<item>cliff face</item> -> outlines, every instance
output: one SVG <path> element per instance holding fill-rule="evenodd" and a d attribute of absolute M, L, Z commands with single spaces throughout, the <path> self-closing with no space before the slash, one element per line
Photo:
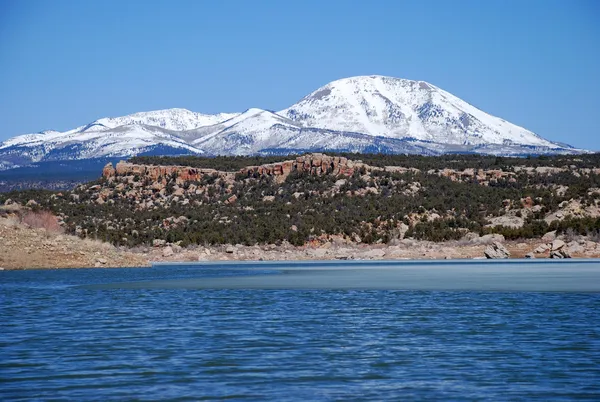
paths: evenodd
<path fill-rule="evenodd" d="M 295 159 L 276 163 L 257 166 L 250 166 L 243 168 L 237 172 L 226 172 L 213 169 L 201 169 L 185 166 L 159 166 L 134 164 L 122 161 L 113 166 L 109 163 L 103 168 L 103 177 L 107 179 L 118 176 L 138 176 L 142 178 L 147 178 L 155 182 L 160 178 L 164 178 L 176 176 L 178 183 L 201 180 L 202 176 L 213 175 L 226 179 L 233 179 L 237 173 L 246 176 L 273 176 L 279 182 L 283 182 L 291 172 L 308 173 L 314 175 L 322 175 L 326 174 L 352 176 L 357 169 L 363 168 L 369 170 L 373 168 L 359 161 L 353 161 L 343 157 L 325 155 L 316 153 L 300 156 Z"/>
<path fill-rule="evenodd" d="M 203 176 L 216 174 L 221 177 L 233 176 L 233 173 L 218 171 L 214 169 L 200 169 L 184 166 L 166 166 L 144 165 L 134 164 L 122 161 L 113 167 L 111 163 L 107 164 L 103 170 L 103 177 L 107 179 L 118 176 L 138 176 L 141 178 L 147 178 L 154 182 L 159 181 L 159 178 L 169 178 L 175 175 L 177 183 L 200 180 Z"/>
<path fill-rule="evenodd" d="M 339 175 L 352 176 L 357 169 L 361 168 L 370 169 L 371 167 L 359 161 L 353 161 L 343 157 L 325 155 L 325 154 L 316 153 L 298 157 L 294 160 L 258 166 L 251 166 L 241 169 L 239 173 L 249 176 L 258 175 L 275 176 L 278 180 L 283 181 L 291 173 L 295 171 L 302 173 L 308 173 L 314 175 L 322 175 L 329 174 L 337 176 Z"/>

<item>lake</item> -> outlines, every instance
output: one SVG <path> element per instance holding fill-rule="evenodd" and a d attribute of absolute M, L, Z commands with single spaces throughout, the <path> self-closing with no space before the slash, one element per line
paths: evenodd
<path fill-rule="evenodd" d="M 382 261 L 174 264 L 149 268 L 0 271 L 0 309 L 2 320 L 0 343 L 0 400 L 213 400 L 226 399 L 255 401 L 332 400 L 600 400 L 600 262 L 596 260 L 540 261 L 460 261 L 444 262 Z"/>

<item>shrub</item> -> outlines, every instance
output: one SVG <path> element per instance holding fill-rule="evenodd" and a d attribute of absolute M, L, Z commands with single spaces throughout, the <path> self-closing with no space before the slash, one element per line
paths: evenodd
<path fill-rule="evenodd" d="M 56 233 L 61 233 L 65 230 L 59 225 L 57 217 L 48 211 L 30 211 L 21 217 L 21 222 L 33 228 L 42 228 L 49 232 Z"/>

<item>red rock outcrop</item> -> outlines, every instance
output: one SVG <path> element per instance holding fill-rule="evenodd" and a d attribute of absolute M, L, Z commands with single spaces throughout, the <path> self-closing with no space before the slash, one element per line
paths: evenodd
<path fill-rule="evenodd" d="M 356 169 L 363 168 L 371 171 L 371 167 L 359 161 L 353 161 L 344 157 L 330 156 L 324 154 L 316 153 L 301 156 L 291 160 L 275 163 L 242 168 L 238 173 L 248 177 L 257 175 L 262 176 L 274 176 L 277 181 L 284 181 L 289 174 L 295 171 L 317 175 L 323 175 L 327 174 L 352 176 Z M 117 163 L 115 168 L 109 163 L 103 168 L 103 177 L 108 178 L 119 176 L 138 176 L 142 178 L 147 178 L 154 182 L 161 178 L 166 178 L 176 176 L 176 183 L 199 180 L 206 175 L 216 175 L 223 178 L 231 179 L 235 176 L 235 172 L 226 172 L 213 169 L 199 169 L 187 166 L 159 166 L 134 164 L 122 161 Z"/>
<path fill-rule="evenodd" d="M 107 178 L 118 176 L 138 176 L 141 178 L 147 178 L 154 182 L 158 181 L 159 178 L 166 178 L 176 176 L 176 182 L 181 183 L 189 181 L 195 181 L 200 180 L 203 176 L 216 174 L 223 177 L 233 174 L 225 172 L 221 172 L 214 169 L 199 169 L 187 166 L 166 166 L 144 165 L 134 164 L 122 161 L 117 163 L 115 169 L 110 163 L 105 166 L 103 170 L 103 177 Z"/>
<path fill-rule="evenodd" d="M 291 160 L 258 166 L 250 166 L 240 170 L 241 174 L 249 176 L 260 175 L 271 176 L 275 176 L 278 181 L 283 181 L 288 175 L 294 171 L 316 175 L 324 175 L 326 174 L 350 176 L 354 174 L 355 170 L 361 168 L 370 169 L 371 167 L 359 161 L 353 161 L 344 157 L 334 156 L 329 156 L 324 154 L 316 153 L 297 157 L 295 160 Z"/>

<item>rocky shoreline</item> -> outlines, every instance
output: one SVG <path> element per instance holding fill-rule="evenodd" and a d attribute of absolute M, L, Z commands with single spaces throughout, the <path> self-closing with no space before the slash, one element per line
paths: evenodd
<path fill-rule="evenodd" d="M 475 259 L 498 258 L 600 258 L 600 243 L 583 236 L 568 238 L 550 232 L 542 238 L 523 241 L 505 241 L 501 235 L 490 235 L 463 240 L 439 243 L 406 239 L 389 244 L 378 244 L 370 245 L 352 242 L 334 236 L 327 242 L 298 247 L 288 243 L 250 246 L 236 245 L 182 247 L 159 240 L 151 247 L 122 248 L 98 241 L 28 227 L 14 218 L 0 218 L 0 225 L 0 266 L 3 270 L 47 268 L 146 267 L 155 262 L 267 261 L 338 260 L 403 260 L 426 259 Z"/>

